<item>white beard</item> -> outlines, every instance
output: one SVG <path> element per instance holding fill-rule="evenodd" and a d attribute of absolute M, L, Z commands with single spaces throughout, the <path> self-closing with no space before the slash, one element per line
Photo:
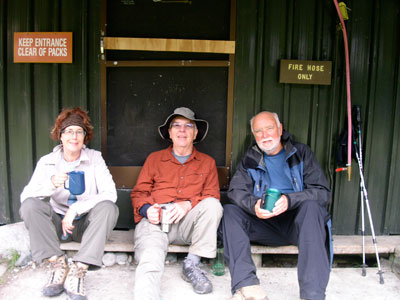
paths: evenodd
<path fill-rule="evenodd" d="M 279 147 L 280 145 L 280 138 L 276 139 L 270 138 L 265 138 L 258 142 L 257 140 L 257 144 L 261 150 L 265 152 L 267 155 L 271 155 L 274 154 Z M 266 145 L 262 144 L 265 142 L 272 142 L 272 144 Z"/>

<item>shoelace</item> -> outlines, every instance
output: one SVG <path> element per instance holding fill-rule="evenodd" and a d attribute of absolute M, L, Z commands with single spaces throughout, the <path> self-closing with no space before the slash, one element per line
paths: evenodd
<path fill-rule="evenodd" d="M 81 279 L 84 278 L 85 274 L 86 274 L 87 270 L 83 268 L 79 268 L 77 267 L 75 268 L 74 269 L 72 275 L 77 277 Z"/>
<path fill-rule="evenodd" d="M 199 281 L 203 281 L 206 282 L 208 281 L 205 275 L 208 273 L 193 264 L 189 264 L 193 267 L 192 272 L 188 272 L 188 277 L 193 277 L 195 278 L 190 278 L 191 280 L 195 279 Z"/>
<path fill-rule="evenodd" d="M 52 268 L 59 269 L 57 268 L 61 268 L 65 269 L 65 263 L 63 259 L 62 258 L 58 258 L 56 261 L 51 263 L 52 267 Z"/>
<path fill-rule="evenodd" d="M 59 282 L 58 281 L 63 277 L 63 272 L 58 272 L 62 270 L 65 271 L 66 269 L 66 267 L 64 263 L 65 262 L 60 259 L 57 259 L 55 262 L 51 263 L 51 269 L 52 267 L 51 275 L 49 280 L 49 284 L 51 284 L 55 281 Z M 58 278 L 56 280 L 56 273 Z"/>
<path fill-rule="evenodd" d="M 79 268 L 75 266 L 73 266 L 70 271 L 70 272 L 69 276 L 77 278 L 78 282 L 77 283 L 76 290 L 76 294 L 84 295 L 85 294 L 84 285 L 84 278 L 87 271 L 87 270 L 83 268 Z"/>

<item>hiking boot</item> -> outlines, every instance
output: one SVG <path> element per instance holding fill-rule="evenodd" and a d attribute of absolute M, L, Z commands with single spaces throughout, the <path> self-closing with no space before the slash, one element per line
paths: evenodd
<path fill-rule="evenodd" d="M 231 300 L 268 300 L 268 298 L 265 293 L 260 286 L 261 285 L 251 285 L 253 286 L 249 286 L 243 287 L 237 290 Z"/>
<path fill-rule="evenodd" d="M 60 294 L 64 291 L 64 282 L 67 276 L 68 270 L 69 270 L 65 255 L 61 256 L 57 257 L 55 261 L 50 261 L 51 265 L 51 272 L 49 280 L 47 284 L 43 290 L 43 295 L 48 297 L 52 297 L 56 296 Z"/>
<path fill-rule="evenodd" d="M 87 271 L 87 268 L 79 266 L 75 262 L 71 267 L 67 277 L 64 284 L 64 288 L 67 294 L 71 300 L 85 300 L 87 299 L 84 288 L 84 278 Z"/>
<path fill-rule="evenodd" d="M 188 259 L 185 259 L 183 263 L 183 269 L 182 278 L 186 281 L 191 283 L 195 292 L 199 294 L 202 294 L 211 293 L 213 288 L 211 283 L 209 279 L 205 276 L 206 272 L 200 269 L 199 266 L 194 264 L 192 260 Z"/>

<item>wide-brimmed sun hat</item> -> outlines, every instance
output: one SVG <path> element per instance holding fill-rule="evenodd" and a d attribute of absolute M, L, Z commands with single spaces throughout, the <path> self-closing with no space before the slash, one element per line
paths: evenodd
<path fill-rule="evenodd" d="M 162 138 L 170 142 L 173 142 L 170 138 L 168 130 L 170 126 L 171 121 L 176 117 L 181 116 L 185 118 L 195 122 L 198 132 L 196 138 L 192 143 L 198 143 L 202 141 L 206 136 L 208 131 L 209 125 L 207 121 L 200 119 L 195 119 L 195 113 L 191 109 L 184 107 L 179 107 L 174 110 L 173 114 L 169 115 L 164 123 L 160 126 L 158 128 L 159 133 Z"/>

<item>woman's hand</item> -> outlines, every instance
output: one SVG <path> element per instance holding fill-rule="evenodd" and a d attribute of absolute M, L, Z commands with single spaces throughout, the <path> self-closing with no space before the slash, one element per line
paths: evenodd
<path fill-rule="evenodd" d="M 58 173 L 60 174 L 53 175 L 51 178 L 51 180 L 53 184 L 56 188 L 63 187 L 65 182 L 68 178 L 68 175 L 65 173 Z"/>
<path fill-rule="evenodd" d="M 76 227 L 73 224 L 73 222 L 76 216 L 76 212 L 70 208 L 66 213 L 62 221 L 62 227 L 63 235 L 66 236 L 66 233 L 71 234 L 72 234 L 72 230 Z"/>

